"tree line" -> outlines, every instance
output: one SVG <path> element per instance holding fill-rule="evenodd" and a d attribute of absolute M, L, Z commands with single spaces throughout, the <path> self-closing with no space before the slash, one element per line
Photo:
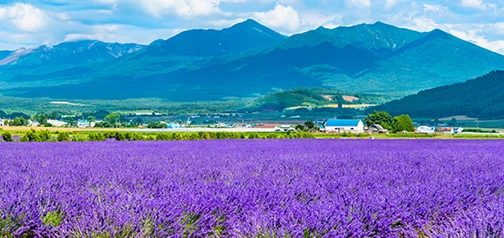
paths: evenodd
<path fill-rule="evenodd" d="M 415 130 L 414 124 L 412 120 L 409 115 L 405 114 L 393 117 L 389 113 L 385 111 L 375 111 L 369 114 L 368 115 L 365 120 L 366 125 L 369 126 L 376 124 L 381 125 L 385 129 L 386 129 L 393 133 L 396 133 L 405 131 L 410 132 L 414 132 Z"/>
<path fill-rule="evenodd" d="M 16 139 L 9 131 L 2 131 L 2 142 L 68 142 L 105 141 L 109 140 L 122 141 L 157 141 L 180 140 L 210 140 L 233 139 L 278 139 L 315 138 L 313 134 L 304 132 L 269 133 L 241 132 L 191 132 L 153 133 L 131 132 L 110 131 L 104 132 L 94 132 L 78 134 L 72 134 L 68 132 L 54 132 L 54 134 L 47 130 L 36 131 L 32 129 L 24 133 L 23 135 Z"/>

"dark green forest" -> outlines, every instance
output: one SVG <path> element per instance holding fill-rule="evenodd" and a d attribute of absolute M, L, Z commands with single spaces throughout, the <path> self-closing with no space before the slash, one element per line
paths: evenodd
<path fill-rule="evenodd" d="M 500 119 L 504 118 L 504 71 L 493 71 L 485 75 L 465 82 L 422 91 L 416 94 L 369 109 L 369 111 L 378 110 L 388 111 L 391 114 L 400 114 L 405 113 L 415 117 L 429 117 L 434 118 L 447 117 L 457 115 L 466 115 L 470 117 L 476 117 L 480 119 Z"/>

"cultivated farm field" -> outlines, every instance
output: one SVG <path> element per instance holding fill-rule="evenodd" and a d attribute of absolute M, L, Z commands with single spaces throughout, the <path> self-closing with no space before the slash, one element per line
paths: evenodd
<path fill-rule="evenodd" d="M 255 140 L 102 142 L 64 143 L 0 143 L 0 236 L 52 237 L 304 237 L 483 237 L 498 237 L 504 234 L 504 143 L 499 140 L 326 140 L 307 139 L 303 140 Z"/>

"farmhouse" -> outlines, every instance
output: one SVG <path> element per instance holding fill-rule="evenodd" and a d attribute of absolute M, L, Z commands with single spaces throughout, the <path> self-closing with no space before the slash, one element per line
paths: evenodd
<path fill-rule="evenodd" d="M 32 127 L 36 127 L 40 125 L 40 123 L 36 121 L 32 120 L 28 120 L 28 126 Z"/>
<path fill-rule="evenodd" d="M 345 132 L 350 133 L 364 133 L 364 125 L 362 121 L 360 120 L 354 120 L 348 119 L 342 120 L 336 119 L 332 120 L 327 120 L 324 126 L 326 132 L 331 133 L 341 133 Z"/>
<path fill-rule="evenodd" d="M 454 134 L 454 129 L 451 127 L 442 127 L 439 129 L 442 134 Z"/>
<path fill-rule="evenodd" d="M 389 132 L 388 130 L 383 128 L 381 125 L 377 124 L 373 124 L 371 125 L 370 125 L 367 131 L 368 133 L 373 134 L 389 134 Z"/>
<path fill-rule="evenodd" d="M 253 128 L 260 129 L 273 129 L 273 130 L 277 128 L 277 125 L 273 124 L 265 124 L 261 125 L 257 125 L 253 126 Z"/>
<path fill-rule="evenodd" d="M 177 129 L 184 128 L 183 126 L 178 123 L 168 123 L 167 125 L 166 123 L 166 128 L 171 129 Z"/>
<path fill-rule="evenodd" d="M 90 122 L 87 120 L 78 120 L 77 125 L 77 127 L 82 128 L 94 127 L 94 124 L 96 123 Z"/>
<path fill-rule="evenodd" d="M 65 121 L 55 120 L 47 120 L 47 122 L 53 126 L 57 127 L 61 127 L 68 126 L 68 123 L 64 122 Z"/>
<path fill-rule="evenodd" d="M 417 134 L 435 134 L 435 129 L 432 128 L 428 126 L 421 126 L 417 128 L 416 131 Z"/>

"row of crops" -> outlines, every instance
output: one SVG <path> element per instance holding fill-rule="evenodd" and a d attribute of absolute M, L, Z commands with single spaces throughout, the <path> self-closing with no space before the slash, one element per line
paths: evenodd
<path fill-rule="evenodd" d="M 314 134 L 305 132 L 270 133 L 262 133 L 226 132 L 175 132 L 169 133 L 165 132 L 157 133 L 129 132 L 114 131 L 98 132 L 75 133 L 65 132 L 51 132 L 47 130 L 42 130 L 38 131 L 34 130 L 30 130 L 21 133 L 17 136 L 8 131 L 1 133 L 0 141 L 9 142 L 68 142 L 105 141 L 109 140 L 122 141 L 155 141 L 178 140 L 209 140 L 232 139 L 286 139 L 315 138 Z"/>
<path fill-rule="evenodd" d="M 33 130 L 17 132 L 5 131 L 0 131 L 0 142 L 66 142 L 107 141 L 111 140 L 120 141 L 156 141 L 179 140 L 210 140 L 233 139 L 291 139 L 314 138 L 328 139 L 335 138 L 386 138 L 393 139 L 408 138 L 427 139 L 432 138 L 451 139 L 503 139 L 504 135 L 500 134 L 467 134 L 449 135 L 408 134 L 390 134 L 386 135 L 362 134 L 352 134 L 348 133 L 334 134 L 303 132 L 268 132 L 264 133 L 246 132 L 170 132 L 160 132 L 156 133 L 150 132 L 132 132 L 116 131 L 94 132 L 71 132 L 59 131 L 51 132 L 47 130 L 37 130 Z"/>
<path fill-rule="evenodd" d="M 0 236 L 13 237 L 278 237 L 502 237 L 504 233 L 504 145 L 502 141 L 448 140 L 308 140 L 236 140 L 60 143 L 0 143 L 1 158 L 0 175 Z"/>

